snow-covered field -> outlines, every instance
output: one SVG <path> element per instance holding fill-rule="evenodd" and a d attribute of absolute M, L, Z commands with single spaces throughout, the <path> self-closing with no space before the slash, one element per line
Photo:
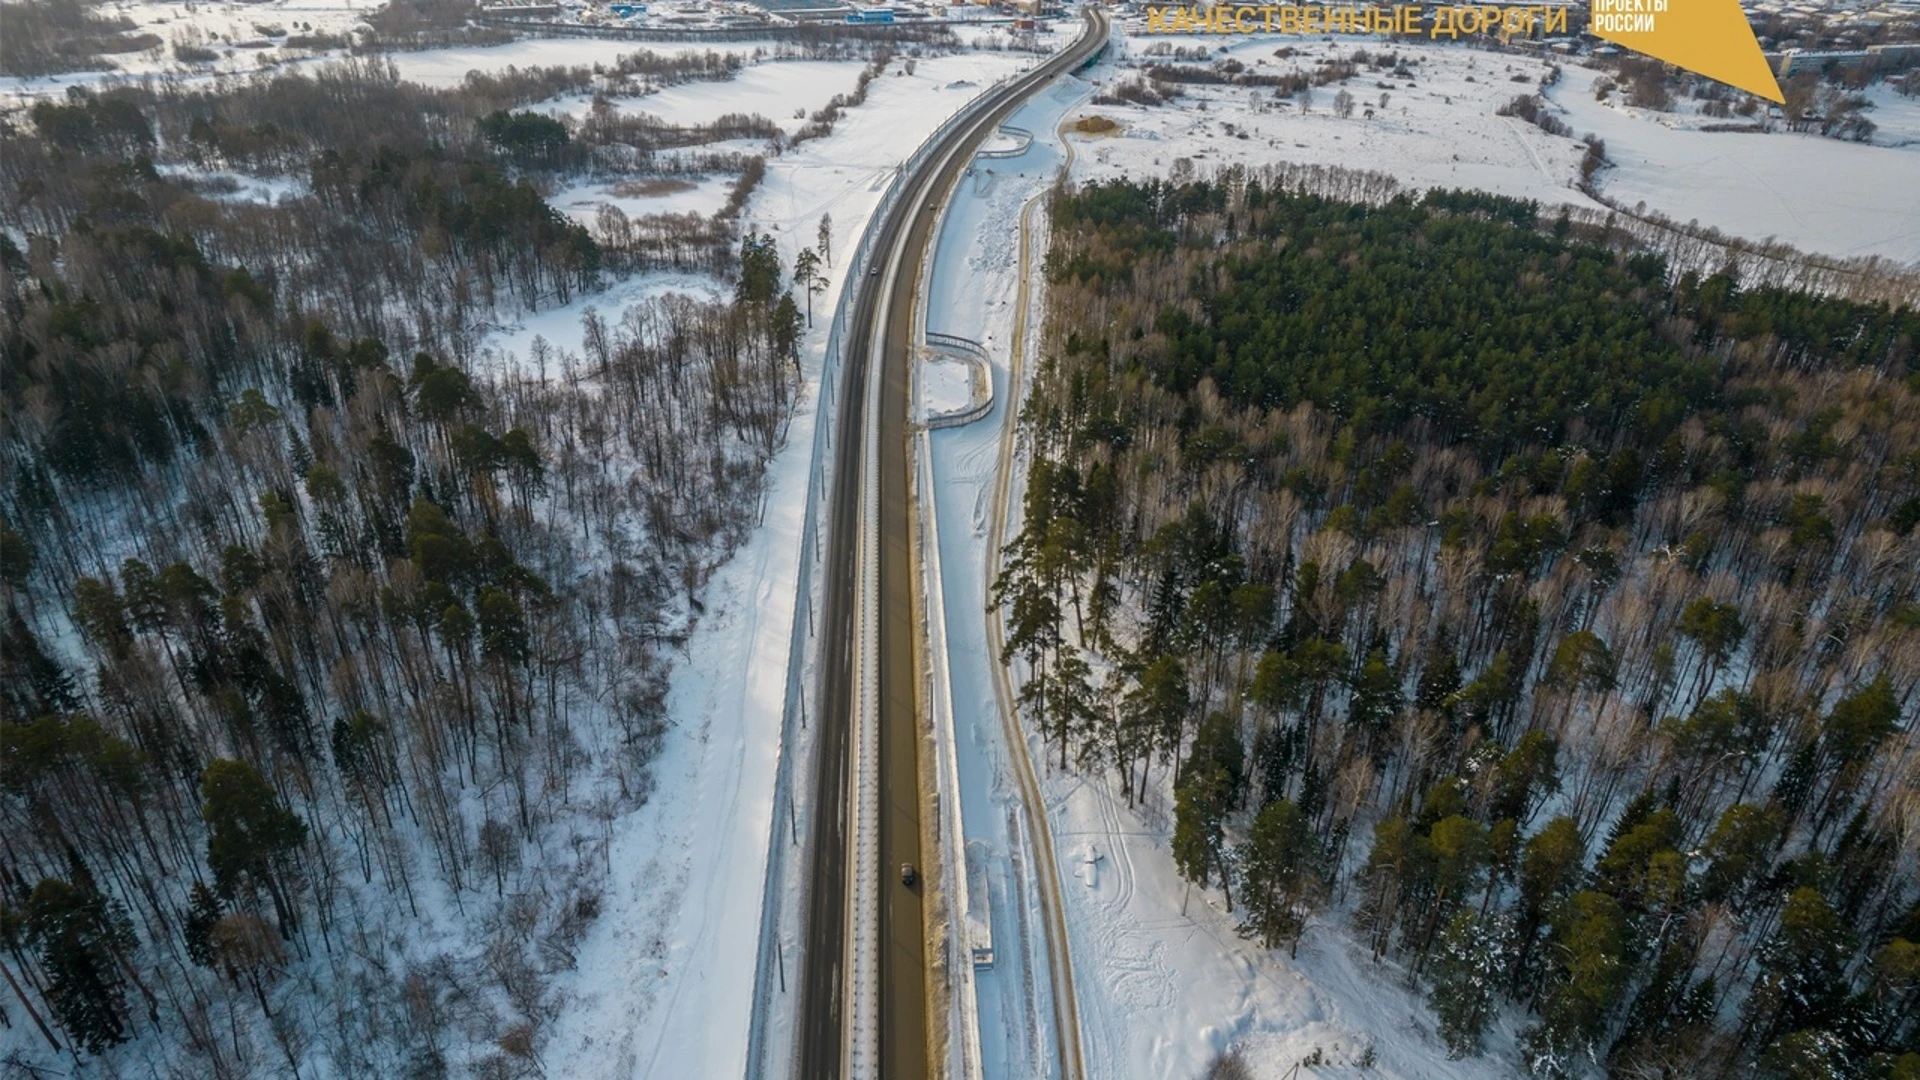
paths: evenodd
<path fill-rule="evenodd" d="M 1773 237 L 1805 250 L 1840 256 L 1879 255 L 1910 262 L 1920 261 L 1920 142 L 1897 147 L 1852 143 L 1801 133 L 1708 132 L 1667 127 L 1662 116 L 1596 102 L 1591 88 L 1597 73 L 1570 67 L 1563 82 L 1548 93 L 1577 133 L 1593 132 L 1605 141 L 1613 167 L 1600 176 L 1601 190 L 1626 207 L 1643 203 L 1681 222 L 1694 221 L 1755 241 Z M 1890 134 L 1915 123 L 1913 100 L 1887 93 L 1884 104 L 1868 113 L 1877 122 L 1887 120 Z"/>
<path fill-rule="evenodd" d="M 656 190 L 630 180 L 598 181 L 576 184 L 553 193 L 547 198 L 550 204 L 590 230 L 594 228 L 599 208 L 604 205 L 616 206 L 631 219 L 652 215 L 687 214 L 709 216 L 724 206 L 736 178 L 726 176 L 672 178 Z"/>
<path fill-rule="evenodd" d="M 1879 255 L 1907 262 L 1920 261 L 1920 214 L 1912 193 L 1920 188 L 1920 100 L 1901 97 L 1883 85 L 1869 88 L 1870 117 L 1881 127 L 1871 145 L 1785 132 L 1747 133 L 1702 131 L 1697 114 L 1669 115 L 1604 105 L 1593 100 L 1595 70 L 1571 63 L 1547 96 L 1573 130 L 1573 138 L 1550 135 L 1520 119 L 1495 116 L 1496 107 L 1534 89 L 1547 68 L 1541 59 L 1462 46 L 1394 43 L 1390 50 L 1411 62 L 1412 80 L 1367 70 L 1344 86 L 1355 99 L 1354 114 L 1343 119 L 1332 112 L 1339 85 L 1317 88 L 1304 115 L 1297 101 L 1276 102 L 1270 92 L 1241 87 L 1185 86 L 1183 96 L 1160 106 L 1100 105 L 1081 110 L 1119 121 L 1122 131 L 1086 142 L 1084 177 L 1164 175 L 1178 157 L 1199 168 L 1280 161 L 1329 164 L 1391 174 L 1405 186 L 1473 188 L 1555 204 L 1595 205 L 1575 188 L 1582 149 L 1576 138 L 1592 132 L 1604 140 L 1613 167 L 1598 175 L 1601 193 L 1630 208 L 1639 204 L 1683 223 L 1692 220 L 1753 241 L 1775 238 L 1807 251 L 1836 256 Z M 1216 58 L 1236 58 L 1256 74 L 1280 74 L 1364 49 L 1384 51 L 1379 41 L 1283 39 L 1298 55 L 1275 57 L 1281 39 L 1234 39 Z M 1128 43 L 1137 55 L 1145 43 Z"/>
<path fill-rule="evenodd" d="M 1913 148 L 1920 145 L 1920 96 L 1904 96 L 1885 82 L 1878 82 L 1867 88 L 1863 94 L 1872 105 L 1865 115 L 1877 126 L 1871 140 L 1877 145 Z"/>
<path fill-rule="evenodd" d="M 93 83 L 105 78 L 171 74 L 208 75 L 246 73 L 339 50 L 363 19 L 384 5 L 383 0 L 268 0 L 251 3 L 233 2 L 120 0 L 98 5 L 95 12 L 103 18 L 124 18 L 134 25 L 129 35 L 152 34 L 160 43 L 147 50 L 98 58 L 98 70 L 30 79 L 0 78 L 0 97 L 60 94 L 67 85 Z M 177 50 L 206 50 L 205 59 L 196 53 Z"/>
<path fill-rule="evenodd" d="M 620 58 L 643 51 L 665 56 L 710 52 L 749 55 L 759 43 L 733 41 L 709 45 L 696 42 L 640 42 L 610 39 L 561 37 L 557 38 L 527 38 L 500 45 L 459 47 L 390 54 L 403 79 L 435 87 L 459 86 L 472 71 L 499 71 L 509 67 L 527 68 L 614 65 Z"/>
<path fill-rule="evenodd" d="M 758 115 L 774 121 L 790 133 L 803 125 L 809 115 L 827 105 L 836 94 L 852 94 L 865 61 L 793 61 L 754 64 L 743 69 L 718 93 L 702 82 L 683 84 L 637 98 L 617 99 L 616 104 L 624 112 L 646 113 L 672 125 L 689 126 L 709 124 L 728 114 Z M 533 109 L 552 115 L 585 116 L 594 105 L 592 96 L 574 95 L 541 103 Z"/>
<path fill-rule="evenodd" d="M 1345 87 L 1356 100 L 1352 117 L 1336 117 L 1332 103 L 1339 86 L 1316 88 L 1304 115 L 1296 100 L 1276 101 L 1270 88 L 1186 85 L 1182 96 L 1160 106 L 1090 105 L 1076 113 L 1107 116 L 1123 124 L 1117 134 L 1084 142 L 1077 177 L 1164 176 L 1177 158 L 1188 158 L 1196 168 L 1279 162 L 1320 163 L 1391 174 L 1408 188 L 1463 187 L 1549 202 L 1585 201 L 1573 187 L 1582 148 L 1572 140 L 1554 137 L 1520 120 L 1494 116 L 1494 109 L 1518 94 L 1534 90 L 1547 69 L 1541 60 L 1461 48 L 1394 45 L 1384 51 L 1379 41 L 1281 39 L 1237 36 L 1217 57 L 1241 61 L 1253 74 L 1280 75 L 1296 70 L 1311 71 L 1321 60 L 1350 57 L 1358 48 L 1392 52 L 1410 60 L 1411 79 L 1394 78 L 1391 72 L 1365 71 Z M 1145 43 L 1133 38 L 1127 44 L 1136 61 L 1152 62 L 1139 54 Z M 1282 59 L 1273 55 L 1283 40 L 1297 55 Z"/>

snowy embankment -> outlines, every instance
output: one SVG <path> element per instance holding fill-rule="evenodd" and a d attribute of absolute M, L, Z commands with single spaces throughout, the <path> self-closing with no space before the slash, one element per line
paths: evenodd
<path fill-rule="evenodd" d="M 789 267 L 800 248 L 814 246 L 820 216 L 833 217 L 834 282 L 813 300 L 815 320 L 803 350 L 807 395 L 771 467 L 761 528 L 708 585 L 705 614 L 672 673 L 669 707 L 674 722 L 656 767 L 657 786 L 648 806 L 614 824 L 613 871 L 602 915 L 580 949 L 580 967 L 561 984 L 571 1001 L 558 1021 L 545 1059 L 556 1075 L 727 1076 L 742 1073 L 747 1048 L 766 863 L 776 812 L 797 819 L 796 834 L 806 832 L 807 807 L 773 806 L 795 594 L 827 318 L 846 283 L 839 274 L 896 166 L 942 121 L 979 91 L 1032 59 L 1015 55 L 968 54 L 919 61 L 910 77 L 898 65 L 871 86 L 867 103 L 846 113 L 830 136 L 769 161 L 766 179 L 748 206 L 744 225 L 774 236 Z"/>

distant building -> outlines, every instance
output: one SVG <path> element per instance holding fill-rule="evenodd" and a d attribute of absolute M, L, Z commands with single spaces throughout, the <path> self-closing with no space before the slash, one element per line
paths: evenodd
<path fill-rule="evenodd" d="M 846 15 L 846 22 L 850 24 L 892 24 L 895 20 L 895 10 L 890 7 L 861 8 Z"/>
<path fill-rule="evenodd" d="M 751 0 L 753 5 L 775 17 L 797 23 L 841 22 L 853 8 L 851 4 L 834 2 L 830 0 Z"/>
<path fill-rule="evenodd" d="M 1783 78 L 1809 70 L 1818 72 L 1864 68 L 1871 70 L 1884 66 L 1895 67 L 1920 59 L 1920 43 L 1899 43 L 1867 46 L 1863 49 L 1839 50 L 1812 50 L 1788 49 L 1782 52 L 1765 54 L 1768 61 L 1774 65 L 1776 77 Z"/>

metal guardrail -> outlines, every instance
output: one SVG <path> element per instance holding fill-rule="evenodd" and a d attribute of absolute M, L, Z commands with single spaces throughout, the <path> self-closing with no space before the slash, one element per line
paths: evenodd
<path fill-rule="evenodd" d="M 976 152 L 976 158 L 987 159 L 1005 159 L 1017 157 L 1026 153 L 1034 141 L 1034 135 L 1030 130 L 1007 123 L 1003 123 L 997 126 L 997 131 L 1019 139 L 1018 146 L 994 150 L 981 150 Z"/>
<path fill-rule="evenodd" d="M 970 402 L 962 408 L 927 415 L 923 425 L 929 429 L 942 429 L 963 426 L 984 417 L 992 409 L 993 401 L 990 356 L 980 343 L 965 337 L 932 331 L 924 331 L 923 336 L 927 344 L 947 352 L 963 354 L 969 364 Z M 984 393 L 978 392 L 978 384 L 984 382 Z"/>

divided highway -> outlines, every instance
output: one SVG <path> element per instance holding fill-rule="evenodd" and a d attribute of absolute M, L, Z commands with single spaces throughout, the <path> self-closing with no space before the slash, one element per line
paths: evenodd
<path fill-rule="evenodd" d="M 839 1077 L 915 1080 L 929 1075 L 927 984 L 921 883 L 903 884 L 900 867 L 921 865 L 921 810 L 928 798 L 919 775 L 918 593 L 913 563 L 907 420 L 914 293 L 942 200 L 996 124 L 1055 77 L 1088 63 L 1106 43 L 1111 28 L 1104 10 L 1088 8 L 1084 33 L 1073 45 L 998 89 L 900 182 L 900 195 L 881 224 L 870 275 L 860 282 L 847 330 L 846 376 L 840 387 L 825 569 L 818 770 L 796 1076 L 811 1080 Z M 863 896 L 877 901 L 877 942 L 854 940 L 853 916 Z M 864 806 L 855 763 L 863 749 L 879 797 Z M 877 856 L 852 849 L 866 829 L 877 829 Z"/>

